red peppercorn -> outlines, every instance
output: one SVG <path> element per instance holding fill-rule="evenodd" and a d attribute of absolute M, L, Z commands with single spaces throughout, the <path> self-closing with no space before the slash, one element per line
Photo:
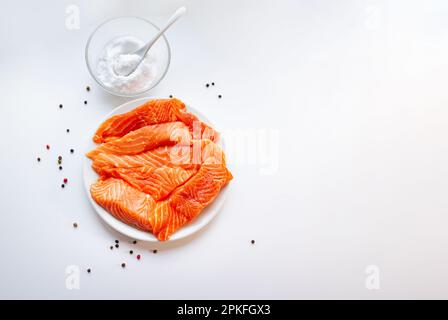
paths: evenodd
<path fill-rule="evenodd" d="M 137 255 L 137 259 L 140 260 L 141 256 L 139 255 Z"/>
<path fill-rule="evenodd" d="M 64 184 L 67 184 L 68 180 L 69 179 L 65 178 L 63 180 Z"/>
<path fill-rule="evenodd" d="M 46 147 L 47 151 L 48 150 L 50 149 L 50 145 L 47 144 Z"/>

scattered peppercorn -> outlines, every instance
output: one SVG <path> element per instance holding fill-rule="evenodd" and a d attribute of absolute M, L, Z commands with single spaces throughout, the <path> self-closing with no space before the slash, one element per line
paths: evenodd
<path fill-rule="evenodd" d="M 42 160 L 40 159 L 42 158 L 38 157 L 37 160 L 39 162 Z"/>
<path fill-rule="evenodd" d="M 122 268 L 125 268 L 126 264 L 124 263 L 121 264 Z"/>
<path fill-rule="evenodd" d="M 74 149 L 70 149 L 70 153 L 74 153 Z"/>
<path fill-rule="evenodd" d="M 87 86 L 86 89 L 88 91 L 90 91 L 90 86 Z"/>
<path fill-rule="evenodd" d="M 211 83 L 213 87 L 215 84 L 214 82 Z"/>
<path fill-rule="evenodd" d="M 61 184 L 61 188 L 65 188 L 65 184 Z"/>
<path fill-rule="evenodd" d="M 157 250 L 153 250 L 153 253 L 156 254 L 157 252 Z"/>
<path fill-rule="evenodd" d="M 64 184 L 67 184 L 68 180 L 69 179 L 65 178 L 63 180 Z"/>
<path fill-rule="evenodd" d="M 115 240 L 115 244 L 116 242 L 118 245 L 119 241 L 120 240 Z"/>
<path fill-rule="evenodd" d="M 137 241 L 135 240 L 134 239 L 133 244 L 137 244 Z"/>
<path fill-rule="evenodd" d="M 87 105 L 87 101 L 85 99 L 84 104 Z"/>
<path fill-rule="evenodd" d="M 66 132 L 69 133 L 70 131 L 70 129 L 66 129 Z"/>
<path fill-rule="evenodd" d="M 119 245 L 117 244 L 114 245 L 116 246 L 114 247 L 119 248 Z"/>
<path fill-rule="evenodd" d="M 141 257 L 142 256 L 138 255 L 136 257 L 139 261 Z"/>
<path fill-rule="evenodd" d="M 169 95 L 169 98 L 173 98 L 173 95 Z"/>
<path fill-rule="evenodd" d="M 59 170 L 62 170 L 64 168 L 61 166 L 59 166 Z"/>
<path fill-rule="evenodd" d="M 48 150 L 50 149 L 50 145 L 47 144 L 46 147 L 47 151 Z"/>
<path fill-rule="evenodd" d="M 133 253 L 133 249 L 132 251 L 131 249 L 129 253 L 132 255 Z"/>
<path fill-rule="evenodd" d="M 208 88 L 210 86 L 207 82 L 206 87 Z"/>
<path fill-rule="evenodd" d="M 251 240 L 251 244 L 255 244 L 255 240 Z"/>
<path fill-rule="evenodd" d="M 75 221 L 73 224 L 74 229 L 75 228 L 79 227 L 78 226 L 78 225 Z"/>
<path fill-rule="evenodd" d="M 59 107 L 61 109 L 64 107 L 62 106 L 64 105 L 60 104 Z"/>
<path fill-rule="evenodd" d="M 58 156 L 58 160 L 62 160 L 62 156 Z"/>
<path fill-rule="evenodd" d="M 91 273 L 91 269 L 90 268 L 86 270 L 88 271 L 86 272 Z"/>
<path fill-rule="evenodd" d="M 222 95 L 218 95 L 218 98 L 222 98 Z"/>
<path fill-rule="evenodd" d="M 110 246 L 110 250 L 113 250 L 113 246 Z"/>

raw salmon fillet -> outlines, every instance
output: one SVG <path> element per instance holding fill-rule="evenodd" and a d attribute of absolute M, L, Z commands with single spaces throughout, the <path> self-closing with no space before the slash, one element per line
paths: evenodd
<path fill-rule="evenodd" d="M 165 145 L 170 145 L 184 141 L 189 142 L 190 140 L 190 136 L 189 131 L 185 124 L 181 122 L 169 122 L 167 123 L 157 124 L 146 126 L 131 132 L 120 138 L 108 142 L 101 145 L 87 154 L 89 158 L 93 159 L 100 153 L 106 153 L 120 155 L 128 155 L 137 154 Z"/>
<path fill-rule="evenodd" d="M 142 105 L 131 111 L 126 113 L 113 116 L 102 123 L 96 132 L 93 138 L 94 142 L 99 143 L 107 142 L 116 138 L 119 138 L 134 130 L 150 125 L 178 121 L 184 122 L 189 128 L 192 133 L 194 129 L 194 124 L 197 124 L 199 132 L 205 138 L 212 140 L 218 140 L 218 133 L 210 127 L 201 121 L 194 115 L 186 111 L 185 104 L 176 98 L 171 99 L 156 99 L 150 100 Z"/>
<path fill-rule="evenodd" d="M 214 129 L 199 121 L 197 117 L 187 112 L 183 103 L 176 99 L 150 101 L 132 111 L 122 115 L 112 117 L 100 125 L 93 140 L 103 143 L 86 155 L 92 159 L 92 167 L 99 175 L 98 181 L 91 186 L 91 197 L 101 206 L 121 221 L 145 231 L 151 232 L 161 241 L 169 240 L 173 233 L 196 218 L 218 195 L 233 177 L 227 168 L 223 151 L 215 142 L 219 135 Z"/>
<path fill-rule="evenodd" d="M 100 205 L 118 219 L 128 224 L 136 227 L 140 229 L 149 231 L 153 228 L 150 222 L 150 214 L 155 206 L 155 202 L 150 195 L 148 195 L 132 187 L 122 180 L 110 178 L 105 180 L 100 179 L 96 183 L 92 185 L 90 191 L 93 199 Z"/>
<path fill-rule="evenodd" d="M 224 186 L 232 179 L 232 175 L 228 171 L 223 164 L 203 164 L 197 174 L 192 177 L 188 182 L 181 186 L 172 193 L 167 200 L 164 201 L 171 211 L 175 212 L 175 216 L 162 227 L 152 230 L 158 239 L 162 241 L 168 240 L 171 235 L 185 224 L 191 221 L 199 215 L 202 210 L 214 200 Z"/>
<path fill-rule="evenodd" d="M 186 169 L 179 167 L 174 168 L 166 166 L 157 168 L 150 166 L 139 166 L 141 167 L 129 168 L 116 168 L 110 169 L 105 172 L 105 175 L 121 179 L 125 181 L 133 187 L 152 196 L 157 201 L 164 198 L 168 195 L 177 187 L 185 182 L 200 169 L 197 167 L 193 167 L 189 169 Z"/>
<path fill-rule="evenodd" d="M 111 139 L 123 136 L 129 132 L 140 128 L 149 125 L 176 121 L 178 112 L 185 109 L 185 104 L 177 99 L 155 99 L 149 101 L 129 112 L 113 116 L 102 123 L 97 130 L 93 138 L 96 143 L 106 142 Z"/>
<path fill-rule="evenodd" d="M 134 155 L 118 155 L 107 153 L 100 153 L 94 157 L 92 168 L 100 175 L 107 174 L 107 171 L 113 168 L 134 168 L 142 166 L 149 166 L 155 168 L 166 166 L 173 167 L 179 166 L 187 169 L 197 164 L 201 164 L 206 158 L 212 156 L 219 161 L 225 163 L 224 154 L 216 144 L 209 140 L 193 140 L 190 146 L 181 145 L 167 146 L 160 147 Z"/>

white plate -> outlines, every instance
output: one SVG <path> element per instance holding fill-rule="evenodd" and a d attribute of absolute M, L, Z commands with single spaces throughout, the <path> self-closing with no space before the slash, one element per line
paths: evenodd
<path fill-rule="evenodd" d="M 89 199 L 98 215 L 111 227 L 121 233 L 133 239 L 152 242 L 160 242 L 152 233 L 140 230 L 128 225 L 117 219 L 96 203 L 91 196 L 90 191 L 90 186 L 98 179 L 98 175 L 91 167 L 92 162 L 89 158 L 85 157 L 83 174 L 84 176 L 84 183 Z M 224 202 L 227 191 L 227 186 L 220 193 L 212 203 L 204 209 L 198 217 L 188 224 L 184 226 L 172 235 L 168 241 L 176 241 L 187 237 L 197 232 L 208 224 L 218 213 Z M 141 98 L 122 104 L 107 115 L 103 121 L 112 116 L 130 111 L 139 106 L 146 101 L 158 98 L 150 97 L 145 98 Z M 187 106 L 187 110 L 199 117 L 199 119 L 214 127 L 202 114 L 193 108 Z M 97 146 L 91 139 L 88 148 L 89 152 Z M 222 139 L 219 144 L 223 144 Z M 90 136 L 93 137 L 93 132 Z"/>

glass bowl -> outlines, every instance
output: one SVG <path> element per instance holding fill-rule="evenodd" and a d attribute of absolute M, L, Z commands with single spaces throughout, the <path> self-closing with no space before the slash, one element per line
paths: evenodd
<path fill-rule="evenodd" d="M 170 64 L 171 55 L 169 43 L 164 35 L 153 45 L 148 54 L 151 54 L 151 51 L 157 53 L 156 65 L 157 69 L 156 76 L 142 89 L 138 91 L 123 91 L 117 90 L 104 84 L 98 77 L 96 68 L 104 49 L 113 40 L 120 37 L 127 36 L 133 37 L 139 39 L 145 43 L 149 41 L 160 30 L 155 24 L 142 18 L 130 16 L 126 16 L 108 20 L 98 26 L 92 33 L 87 42 L 85 52 L 85 56 L 87 67 L 91 75 L 94 79 L 103 89 L 112 94 L 119 96 L 132 97 L 140 95 L 152 89 L 163 79 L 167 72 Z"/>

